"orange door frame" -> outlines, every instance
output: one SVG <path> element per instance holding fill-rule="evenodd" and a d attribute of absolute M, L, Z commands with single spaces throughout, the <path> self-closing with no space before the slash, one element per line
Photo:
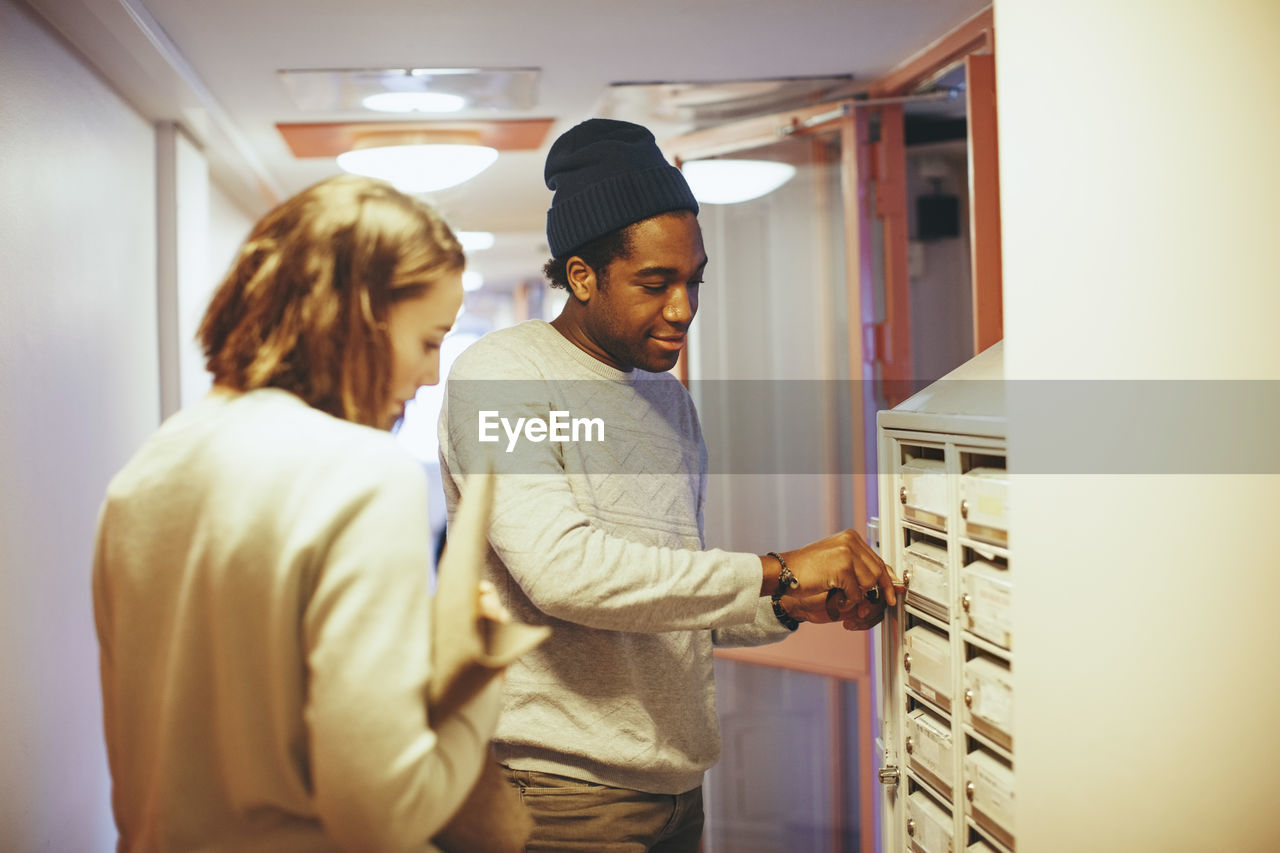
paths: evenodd
<path fill-rule="evenodd" d="M 1002 282 L 996 94 L 995 89 L 995 39 L 993 13 L 988 7 L 899 66 L 869 89 L 870 98 L 893 97 L 918 92 L 962 62 L 965 67 L 970 210 L 974 352 L 979 353 L 1003 338 Z M 890 233 L 886 229 L 886 305 L 901 303 L 908 284 L 905 272 L 905 248 L 899 257 L 901 274 L 890 270 L 889 257 L 897 251 L 890 243 Z M 898 377 L 902 372 L 893 364 L 904 347 L 910 348 L 909 326 L 896 325 L 892 316 L 886 315 L 885 350 L 890 373 Z M 882 113 L 882 134 L 877 164 L 905 161 L 905 150 L 897 150 L 894 135 L 883 132 L 891 117 Z"/>

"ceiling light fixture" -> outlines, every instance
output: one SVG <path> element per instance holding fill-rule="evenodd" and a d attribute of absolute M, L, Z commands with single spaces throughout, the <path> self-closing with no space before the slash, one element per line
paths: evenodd
<path fill-rule="evenodd" d="M 461 244 L 464 252 L 482 251 L 491 248 L 495 242 L 495 236 L 492 232 L 482 231 L 456 231 L 455 235 Z"/>
<path fill-rule="evenodd" d="M 743 202 L 767 195 L 782 186 L 796 174 L 796 168 L 790 164 L 773 161 L 721 159 L 689 161 L 683 164 L 682 170 L 694 195 L 700 203 L 715 204 L 731 204 Z"/>
<path fill-rule="evenodd" d="M 468 100 L 460 95 L 436 92 L 420 92 L 396 91 L 369 95 L 362 99 L 362 105 L 366 108 L 374 111 L 396 113 L 422 112 L 427 113 L 440 113 L 455 112 L 462 109 Z"/>
<path fill-rule="evenodd" d="M 480 111 L 526 111 L 536 106 L 540 71 L 535 68 L 454 68 L 403 67 L 397 68 L 315 69 L 279 70 L 278 78 L 301 111 L 332 112 L 364 108 L 378 110 L 388 108 L 370 105 L 366 100 L 369 96 L 390 93 L 445 95 L 461 98 L 465 109 Z M 433 106 L 428 111 L 442 111 L 440 107 Z"/>
<path fill-rule="evenodd" d="M 477 176 L 495 162 L 498 156 L 497 150 L 491 147 L 474 144 L 465 140 L 425 142 L 411 134 L 376 134 L 361 140 L 355 149 L 337 155 L 337 165 L 345 171 L 387 181 L 403 192 L 412 193 L 434 192 L 461 184 Z"/>
<path fill-rule="evenodd" d="M 478 290 L 483 286 L 484 278 L 480 272 L 468 269 L 463 272 L 462 277 L 462 285 L 465 292 L 472 292 Z"/>

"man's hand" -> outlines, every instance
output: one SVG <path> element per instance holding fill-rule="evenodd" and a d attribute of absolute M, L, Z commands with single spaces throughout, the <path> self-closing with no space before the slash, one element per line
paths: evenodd
<path fill-rule="evenodd" d="M 780 603 L 784 610 L 795 619 L 819 623 L 842 621 L 847 630 L 863 630 L 872 627 L 882 619 L 886 606 L 896 605 L 897 598 L 892 577 L 884 563 L 859 534 L 851 530 L 846 530 L 799 549 L 781 554 L 798 583 L 796 587 L 784 591 Z"/>
<path fill-rule="evenodd" d="M 842 590 L 831 590 L 827 597 L 826 612 L 832 622 L 843 621 L 843 625 L 846 630 L 866 630 L 872 628 L 882 620 L 887 606 L 876 590 L 864 594 L 864 600 L 855 602 L 850 609 L 846 604 L 847 600 Z M 841 613 L 846 611 L 852 614 L 841 620 Z"/>
<path fill-rule="evenodd" d="M 854 604 L 850 616 L 843 619 L 843 627 L 847 630 L 867 630 L 878 624 L 883 618 L 886 608 L 886 603 L 882 600 L 874 602 L 863 600 Z"/>

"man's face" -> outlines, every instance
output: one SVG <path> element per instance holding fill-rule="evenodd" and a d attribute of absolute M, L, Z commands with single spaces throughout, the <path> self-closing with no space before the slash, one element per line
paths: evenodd
<path fill-rule="evenodd" d="M 687 330 L 697 310 L 699 287 L 707 260 L 696 216 L 690 212 L 674 212 L 653 217 L 631 227 L 629 256 L 614 259 L 598 278 L 587 302 L 583 330 L 597 350 L 595 356 L 619 369 L 638 368 L 654 373 L 671 370 L 685 344 Z"/>

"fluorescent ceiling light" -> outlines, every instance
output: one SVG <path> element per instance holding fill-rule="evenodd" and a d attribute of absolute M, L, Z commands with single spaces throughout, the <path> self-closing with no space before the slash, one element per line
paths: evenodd
<path fill-rule="evenodd" d="M 466 104 L 466 98 L 459 95 L 435 92 L 385 92 L 364 97 L 362 101 L 363 106 L 371 110 L 383 112 L 404 113 L 416 111 L 430 113 L 454 112 L 462 109 Z"/>
<path fill-rule="evenodd" d="M 469 292 L 478 290 L 483 286 L 484 280 L 483 275 L 477 271 L 469 269 L 463 272 L 462 277 L 462 284 L 464 291 Z"/>
<path fill-rule="evenodd" d="M 413 193 L 431 192 L 458 185 L 473 178 L 489 167 L 497 159 L 498 153 L 494 148 L 476 145 L 454 144 L 409 144 L 361 148 L 339 154 L 336 159 L 339 167 L 348 172 L 386 180 L 404 192 Z"/>
<path fill-rule="evenodd" d="M 733 204 L 761 197 L 777 189 L 791 179 L 796 173 L 795 167 L 789 164 L 772 161 L 748 160 L 714 159 L 687 162 L 683 166 L 683 172 L 690 187 L 699 202 L 711 204 Z"/>
<path fill-rule="evenodd" d="M 482 251 L 490 248 L 495 244 L 495 236 L 492 232 L 480 231 L 458 231 L 454 234 L 459 240 L 465 252 Z"/>

